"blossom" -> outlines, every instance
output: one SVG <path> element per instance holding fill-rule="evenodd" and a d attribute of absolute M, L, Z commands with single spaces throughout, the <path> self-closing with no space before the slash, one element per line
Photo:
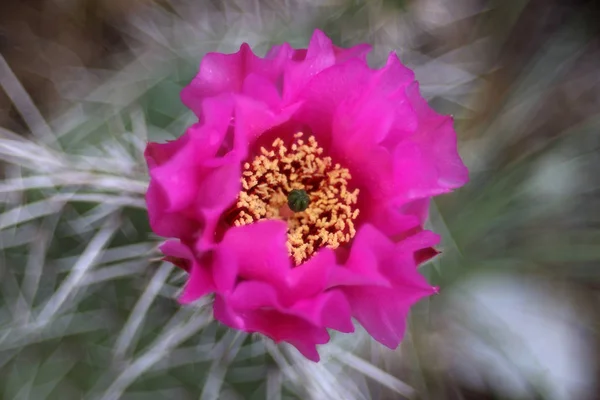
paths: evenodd
<path fill-rule="evenodd" d="M 202 60 L 198 74 L 182 92 L 182 102 L 196 114 L 198 121 L 176 140 L 164 144 L 149 143 L 145 152 L 151 181 L 146 195 L 151 228 L 159 235 L 169 238 L 160 248 L 167 258 L 190 273 L 179 300 L 185 304 L 212 293 L 215 318 L 234 329 L 264 334 L 277 342 L 287 341 L 312 361 L 320 359 L 315 345 L 329 342 L 329 329 L 352 333 L 354 317 L 374 339 L 393 349 L 402 341 L 407 313 L 416 301 L 437 292 L 417 270 L 419 264 L 434 256 L 439 236 L 423 229 L 430 198 L 463 186 L 469 175 L 458 154 L 452 118 L 435 113 L 420 94 L 413 72 L 402 64 L 393 52 L 382 69 L 371 69 L 365 60 L 370 47 L 364 44 L 347 49 L 338 48 L 318 29 L 313 35 L 307 49 L 292 49 L 287 43 L 272 48 L 265 57 L 257 57 L 246 43 L 234 54 L 209 53 Z"/>

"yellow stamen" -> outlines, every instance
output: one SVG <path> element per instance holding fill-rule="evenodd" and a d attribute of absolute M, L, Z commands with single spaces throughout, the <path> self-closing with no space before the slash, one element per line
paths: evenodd
<path fill-rule="evenodd" d="M 264 219 L 286 219 L 288 226 L 287 248 L 297 266 L 308 259 L 320 248 L 324 246 L 334 249 L 351 240 L 356 234 L 354 222 L 358 218 L 359 211 L 356 206 L 359 189 L 349 191 L 348 186 L 351 176 L 347 169 L 338 164 L 333 165 L 331 157 L 322 157 L 323 150 L 312 135 L 306 142 L 302 139 L 303 133 L 299 132 L 294 135 L 294 141 L 289 148 L 285 146 L 283 140 L 276 139 L 269 150 L 262 147 L 259 154 L 252 162 L 244 164 L 241 181 L 242 187 L 237 202 L 229 216 L 230 222 L 235 226 L 240 226 Z M 310 202 L 306 210 L 294 213 L 289 211 L 287 204 L 289 193 L 294 189 L 306 191 L 310 198 Z"/>

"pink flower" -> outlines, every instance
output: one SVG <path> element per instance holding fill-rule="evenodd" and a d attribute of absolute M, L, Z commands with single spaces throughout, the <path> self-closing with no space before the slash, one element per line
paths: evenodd
<path fill-rule="evenodd" d="M 436 291 L 417 271 L 418 264 L 434 256 L 439 236 L 423 229 L 430 198 L 466 184 L 469 175 L 457 152 L 452 118 L 435 113 L 422 98 L 414 74 L 391 53 L 385 66 L 375 71 L 366 64 L 367 44 L 347 49 L 337 48 L 320 30 L 315 32 L 307 49 L 295 50 L 286 44 L 276 46 L 263 58 L 257 57 L 245 43 L 236 54 L 207 53 L 195 78 L 182 92 L 182 100 L 200 120 L 178 139 L 164 144 L 150 143 L 145 151 L 151 177 L 147 197 L 151 228 L 159 235 L 171 238 L 161 248 L 166 257 L 190 273 L 180 299 L 184 304 L 214 293 L 214 316 L 224 324 L 243 331 L 263 333 L 277 342 L 288 341 L 312 361 L 320 359 L 315 346 L 329 341 L 328 329 L 352 333 L 354 317 L 376 340 L 391 348 L 397 347 L 403 335 L 406 316 L 412 304 Z"/>

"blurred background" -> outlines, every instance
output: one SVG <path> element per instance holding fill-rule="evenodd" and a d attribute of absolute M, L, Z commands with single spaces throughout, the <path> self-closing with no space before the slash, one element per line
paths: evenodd
<path fill-rule="evenodd" d="M 557 0 L 206 0 L 2 0 L 0 10 L 0 399 L 272 399 L 559 399 L 599 399 L 600 210 L 600 8 L 595 1 Z M 397 51 L 404 63 L 415 70 L 426 98 L 438 112 L 455 115 L 461 153 L 471 172 L 471 182 L 458 192 L 437 198 L 432 205 L 430 226 L 443 235 L 442 255 L 422 269 L 442 294 L 418 304 L 411 314 L 405 340 L 396 352 L 383 348 L 361 331 L 354 335 L 334 335 L 331 345 L 321 346 L 321 363 L 306 362 L 295 350 L 255 336 L 229 331 L 212 321 L 206 302 L 181 309 L 174 299 L 185 277 L 159 260 L 158 239 L 150 232 L 142 200 L 148 180 L 142 154 L 146 141 L 176 138 L 194 119 L 179 101 L 179 91 L 194 75 L 206 51 L 234 52 L 246 41 L 261 55 L 273 44 L 287 41 L 296 47 L 305 47 L 314 28 L 323 29 L 340 47 L 365 42 L 375 45 L 369 63 L 381 67 L 389 51 Z"/>

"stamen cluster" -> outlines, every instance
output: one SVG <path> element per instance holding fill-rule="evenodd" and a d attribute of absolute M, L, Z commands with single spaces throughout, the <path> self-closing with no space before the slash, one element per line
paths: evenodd
<path fill-rule="evenodd" d="M 261 146 L 260 153 L 252 162 L 245 163 L 242 175 L 242 189 L 235 206 L 230 215 L 230 220 L 236 227 L 264 219 L 281 219 L 287 221 L 288 227 L 287 248 L 297 266 L 308 259 L 320 248 L 324 246 L 334 249 L 351 240 L 357 234 L 354 223 L 360 211 L 356 208 L 359 189 L 349 190 L 350 172 L 339 164 L 334 164 L 331 157 L 323 156 L 323 150 L 312 135 L 304 142 L 301 132 L 294 135 L 294 141 L 288 149 L 282 139 L 276 139 L 269 150 Z M 310 203 L 304 211 L 294 213 L 288 206 L 288 195 L 295 190 L 304 190 L 310 196 Z"/>

